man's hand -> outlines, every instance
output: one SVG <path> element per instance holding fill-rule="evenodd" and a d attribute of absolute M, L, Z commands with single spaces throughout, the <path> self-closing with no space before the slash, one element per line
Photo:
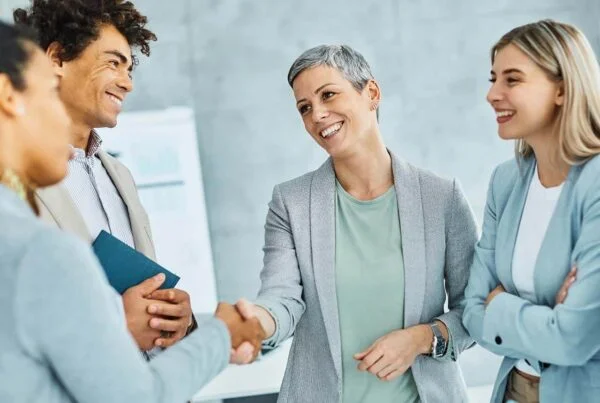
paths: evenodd
<path fill-rule="evenodd" d="M 151 303 L 148 307 L 148 313 L 155 316 L 160 316 L 150 320 L 150 327 L 157 330 L 161 333 L 161 337 L 155 340 L 154 346 L 165 347 L 169 347 L 186 335 L 188 329 L 192 324 L 192 312 L 189 294 L 184 291 L 177 289 L 168 289 L 166 290 L 157 290 L 151 293 L 148 297 Z"/>
<path fill-rule="evenodd" d="M 153 316 L 148 313 L 148 308 L 151 302 L 146 297 L 161 286 L 165 279 L 164 273 L 150 278 L 135 286 L 128 289 L 122 296 L 123 305 L 128 329 L 140 349 L 145 351 L 153 348 L 156 339 L 160 337 L 160 331 L 150 328 L 149 323 Z"/>
<path fill-rule="evenodd" d="M 228 328 L 231 336 L 232 343 L 231 362 L 238 363 L 237 358 L 242 358 L 245 360 L 248 358 L 255 359 L 259 352 L 262 342 L 266 336 L 264 330 L 257 318 L 252 318 L 245 319 L 233 305 L 221 302 L 218 306 L 214 316 L 224 321 Z"/>

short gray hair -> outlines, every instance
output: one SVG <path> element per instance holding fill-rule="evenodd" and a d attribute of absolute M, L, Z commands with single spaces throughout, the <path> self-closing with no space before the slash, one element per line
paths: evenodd
<path fill-rule="evenodd" d="M 312 48 L 304 52 L 294 61 L 288 73 L 288 82 L 291 87 L 295 79 L 304 70 L 323 65 L 337 69 L 354 87 L 359 92 L 363 90 L 367 84 L 373 77 L 369 64 L 361 54 L 347 45 L 322 45 Z"/>

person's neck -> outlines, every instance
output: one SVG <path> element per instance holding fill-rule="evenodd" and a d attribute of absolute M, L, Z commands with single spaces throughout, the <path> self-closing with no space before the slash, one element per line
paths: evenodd
<path fill-rule="evenodd" d="M 0 145 L 0 183 L 16 193 L 20 198 L 31 204 L 31 197 L 32 187 L 25 174 L 25 165 L 22 150 L 17 140 L 18 136 L 13 136 L 9 134 L 11 129 L 7 127 L 2 127 L 0 131 L 6 135 L 1 138 Z M 32 203 L 32 207 L 35 212 L 35 207 Z"/>
<path fill-rule="evenodd" d="M 0 128 L 0 133 L 4 133 L 0 138 L 0 173 L 4 170 L 9 170 L 15 173 L 21 178 L 23 175 L 25 158 L 23 156 L 23 149 L 19 143 L 18 139 L 21 137 L 15 132 L 15 128 L 9 125 L 3 125 Z"/>
<path fill-rule="evenodd" d="M 565 181 L 569 173 L 570 165 L 561 158 L 558 147 L 558 143 L 554 137 L 546 136 L 537 138 L 527 142 L 532 147 L 536 161 L 539 180 L 544 187 L 548 188 L 558 186 Z"/>
<path fill-rule="evenodd" d="M 391 158 L 379 134 L 377 133 L 371 137 L 374 140 L 366 144 L 358 145 L 357 150 L 346 156 L 332 159 L 337 179 L 345 190 L 354 197 L 360 200 L 371 200 L 385 193 L 394 183 L 393 176 Z"/>
<path fill-rule="evenodd" d="M 93 128 L 88 125 L 84 124 L 76 124 L 75 121 L 72 125 L 71 134 L 71 144 L 73 147 L 87 151 L 87 149 L 92 132 Z"/>

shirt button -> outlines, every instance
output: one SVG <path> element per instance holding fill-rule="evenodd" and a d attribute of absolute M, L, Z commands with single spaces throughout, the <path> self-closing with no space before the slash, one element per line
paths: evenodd
<path fill-rule="evenodd" d="M 500 345 L 501 343 L 502 345 L 502 338 L 500 336 L 496 336 L 495 339 L 496 344 Z"/>

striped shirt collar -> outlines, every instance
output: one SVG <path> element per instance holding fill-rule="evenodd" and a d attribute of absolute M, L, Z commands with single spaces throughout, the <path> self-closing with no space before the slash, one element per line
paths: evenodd
<path fill-rule="evenodd" d="M 91 158 L 96 157 L 101 148 L 102 142 L 101 137 L 92 129 L 91 135 L 88 141 L 87 153 L 85 150 L 77 148 L 71 145 L 73 159 L 78 160 L 84 160 L 87 158 Z"/>

